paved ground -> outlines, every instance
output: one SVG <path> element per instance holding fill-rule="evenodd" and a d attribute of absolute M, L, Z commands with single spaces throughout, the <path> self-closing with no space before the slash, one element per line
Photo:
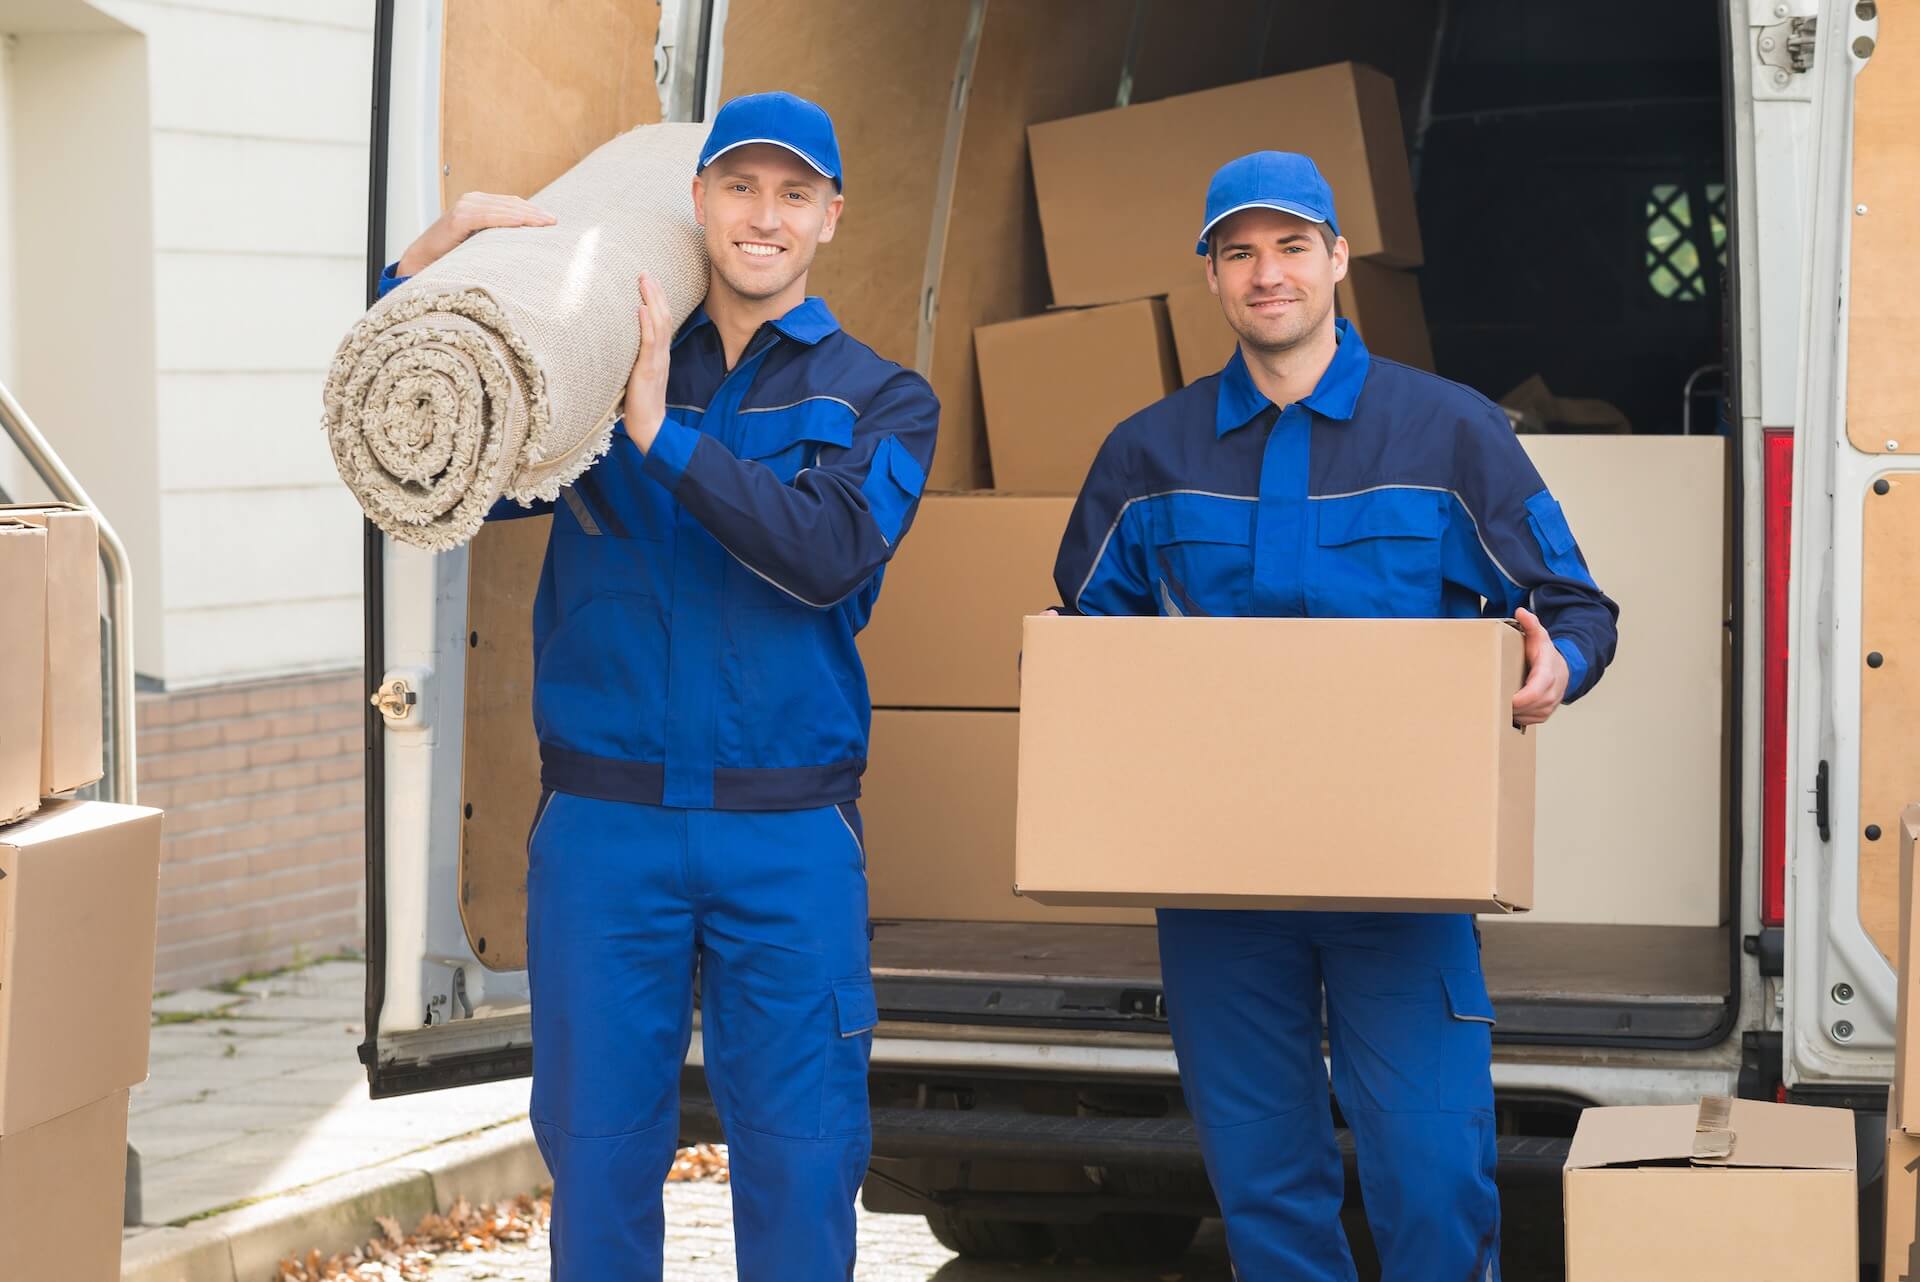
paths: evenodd
<path fill-rule="evenodd" d="M 529 1085 L 523 1080 L 379 1101 L 370 1101 L 354 1049 L 361 1037 L 363 965 L 335 960 L 222 991 L 187 991 L 156 1000 L 150 1080 L 133 1092 L 129 1140 L 141 1155 L 144 1225 L 180 1224 L 338 1175 L 354 1173 L 478 1130 L 525 1122 Z M 1188 1256 L 1175 1266 L 1103 1268 L 1084 1263 L 995 1265 L 958 1261 L 916 1217 L 871 1215 L 860 1213 L 860 1282 L 1227 1282 L 1225 1245 L 1217 1222 L 1208 1224 Z M 718 1282 L 735 1278 L 728 1189 L 718 1184 L 671 1184 L 665 1192 L 669 1223 L 666 1275 L 676 1282 Z M 1558 1200 L 1548 1196 L 1509 1195 L 1506 1282 L 1559 1282 Z M 548 1282 L 548 1260 L 543 1246 L 441 1258 L 435 1282 Z M 1362 1247 L 1362 1277 L 1373 1276 Z"/>
<path fill-rule="evenodd" d="M 1179 1265 L 1120 1269 L 1101 1268 L 1084 1263 L 997 1265 L 961 1261 L 935 1241 L 920 1218 L 860 1213 L 860 1258 L 854 1282 L 1068 1282 L 1229 1282 L 1226 1254 L 1217 1223 L 1208 1225 L 1195 1247 Z M 728 1189 L 716 1184 L 672 1184 L 665 1190 L 668 1224 L 665 1276 L 676 1282 L 733 1282 L 735 1271 Z M 433 1271 L 434 1282 L 549 1282 L 547 1251 L 537 1247 L 442 1258 Z"/>
<path fill-rule="evenodd" d="M 961 1261 L 934 1240 L 921 1218 L 873 1215 L 861 1211 L 859 1231 L 860 1256 L 854 1282 L 1116 1282 L 1230 1282 L 1223 1234 L 1217 1221 L 1208 1222 L 1188 1255 L 1172 1266 L 1103 1267 L 1085 1263 L 993 1264 Z M 665 1190 L 668 1225 L 665 1276 L 675 1282 L 731 1282 L 735 1278 L 728 1190 L 715 1184 L 671 1184 Z M 1561 1282 L 1558 1201 L 1548 1192 L 1510 1194 L 1506 1203 L 1511 1229 L 1502 1268 L 1506 1282 Z M 548 1257 L 544 1245 L 442 1258 L 433 1270 L 434 1282 L 549 1282 Z M 1357 1252 L 1363 1281 L 1379 1276 L 1364 1242 Z"/>
<path fill-rule="evenodd" d="M 131 1093 L 129 1140 L 141 1158 L 142 1223 L 158 1225 L 187 1221 L 227 1207 L 372 1166 L 436 1143 L 526 1115 L 529 1083 L 520 1080 L 381 1101 L 368 1099 L 365 1073 L 354 1054 L 362 1032 L 364 967 L 360 962 L 335 961 L 236 986 L 235 991 L 192 990 L 156 999 L 149 1080 Z"/>

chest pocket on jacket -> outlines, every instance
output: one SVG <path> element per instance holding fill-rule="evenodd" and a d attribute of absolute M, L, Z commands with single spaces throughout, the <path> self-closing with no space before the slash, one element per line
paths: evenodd
<path fill-rule="evenodd" d="M 791 483 L 800 471 L 815 464 L 822 447 L 849 448 L 857 415 L 847 403 L 827 397 L 816 397 L 788 405 L 764 409 L 750 409 L 737 411 L 734 429 L 738 457 L 766 465 L 784 483 Z"/>
<path fill-rule="evenodd" d="M 1146 570 L 1161 614 L 1234 616 L 1247 613 L 1252 579 L 1252 537 L 1255 503 L 1250 499 L 1174 494 L 1165 502 Z"/>
<path fill-rule="evenodd" d="M 1304 573 L 1309 614 L 1322 617 L 1437 617 L 1441 611 L 1442 537 L 1448 496 L 1433 490 L 1385 489 L 1362 494 L 1313 501 L 1314 541 Z"/>

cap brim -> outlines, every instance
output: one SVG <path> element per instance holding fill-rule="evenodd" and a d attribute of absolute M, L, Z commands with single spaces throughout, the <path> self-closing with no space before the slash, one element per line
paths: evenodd
<path fill-rule="evenodd" d="M 702 171 L 728 152 L 747 145 L 766 144 L 781 148 L 796 156 L 822 176 L 839 185 L 842 180 L 815 158 L 792 144 L 778 139 L 761 137 L 744 139 L 730 144 L 703 158 L 700 165 Z"/>
<path fill-rule="evenodd" d="M 1233 207 L 1218 214 L 1204 225 L 1197 240 L 1196 253 L 1204 257 L 1208 252 L 1208 240 L 1211 232 L 1218 224 L 1235 214 L 1254 208 L 1265 208 L 1291 214 L 1317 224 L 1325 224 L 1328 219 L 1296 205 L 1275 201 L 1249 201 Z"/>

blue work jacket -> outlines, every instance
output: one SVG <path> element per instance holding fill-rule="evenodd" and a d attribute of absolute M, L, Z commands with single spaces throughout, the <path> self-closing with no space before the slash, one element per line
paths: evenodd
<path fill-rule="evenodd" d="M 846 335 L 822 300 L 809 298 L 756 334 L 729 371 L 717 330 L 701 309 L 676 334 L 670 363 L 667 418 L 645 455 L 618 424 L 610 451 L 549 504 L 497 504 L 489 520 L 551 512 L 554 518 L 534 607 L 534 713 L 545 788 L 581 796 L 685 808 L 744 810 L 806 809 L 857 798 L 872 718 L 865 673 L 854 643 L 879 593 L 885 565 L 912 521 L 934 451 L 939 403 L 925 380 Z"/>
<path fill-rule="evenodd" d="M 1368 353 L 1357 332 L 1341 320 L 1335 357 L 1310 395 L 1282 409 L 1258 391 L 1238 350 L 1221 372 L 1198 380 L 1120 423 L 1101 447 L 1075 508 L 1056 561 L 1056 584 L 1068 612 L 1092 615 L 1176 615 L 1445 618 L 1504 617 L 1524 605 L 1539 617 L 1568 663 L 1570 701 L 1592 688 L 1615 653 L 1617 608 L 1590 575 L 1564 515 L 1496 405 L 1461 385 Z"/>

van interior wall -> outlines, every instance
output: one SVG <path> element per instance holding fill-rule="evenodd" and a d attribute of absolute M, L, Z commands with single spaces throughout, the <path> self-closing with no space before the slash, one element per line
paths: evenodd
<path fill-rule="evenodd" d="M 1139 99 L 1202 89 L 1257 74 L 1264 0 L 1163 0 L 1145 5 L 1136 36 L 1133 7 L 1104 0 L 949 0 L 903 5 L 894 0 L 851 0 L 799 9 L 780 0 L 731 0 L 724 34 L 721 98 L 781 88 L 818 100 L 833 115 L 849 170 L 843 234 L 819 254 L 809 288 L 827 298 L 844 327 L 882 355 L 927 373 L 943 406 L 940 444 L 929 482 L 934 489 L 979 489 L 990 482 L 972 339 L 974 326 L 1034 314 L 1048 304 L 1039 227 L 1026 156 L 1026 125 L 1113 106 L 1129 72 Z M 1116 176 L 1116 200 L 1130 181 L 1152 181 L 1147 173 Z"/>
<path fill-rule="evenodd" d="M 1852 197 L 1862 214 L 1851 219 L 1846 423 L 1850 442 L 1862 453 L 1911 454 L 1920 449 L 1920 434 L 1911 430 L 1914 383 L 1911 355 L 1920 339 L 1920 311 L 1913 303 L 1912 282 L 1920 258 L 1920 89 L 1920 46 L 1885 38 L 1881 39 L 1855 82 Z M 1916 799 L 1914 726 L 1920 723 L 1920 665 L 1907 661 L 1903 643 L 1920 632 L 1920 559 L 1912 554 L 1920 539 L 1920 490 L 1911 473 L 1891 470 L 1857 495 L 1835 494 L 1835 506 L 1862 503 L 1861 651 L 1852 658 L 1859 681 L 1858 814 L 1854 837 L 1834 834 L 1834 856 L 1842 861 L 1857 850 L 1859 918 L 1876 945 L 1891 962 L 1899 956 L 1899 836 L 1902 810 Z M 1842 781 L 1849 763 L 1835 762 Z"/>
<path fill-rule="evenodd" d="M 595 0 L 554 0 L 534 7 L 519 0 L 464 0 L 445 9 L 440 121 L 443 207 L 470 190 L 531 196 L 602 143 L 634 125 L 660 120 L 661 109 L 652 68 L 660 9 L 653 3 L 608 4 Z M 470 944 L 484 965 L 500 971 L 525 968 L 526 837 L 539 799 L 539 761 L 531 714 L 531 607 L 550 520 L 538 518 L 488 525 L 470 545 L 463 763 L 459 909 Z"/>
<path fill-rule="evenodd" d="M 1395 78 L 1427 242 L 1422 287 L 1440 372 L 1496 398 L 1537 372 L 1558 392 L 1612 401 L 1641 432 L 1678 432 L 1682 389 L 1693 370 L 1720 362 L 1724 333 L 1719 258 L 1725 239 L 1719 33 L 1710 6 L 1674 13 L 1642 0 L 1643 23 L 1565 5 L 1518 11 L 1498 0 L 1399 0 L 1376 6 L 1282 6 L 1258 0 L 1147 0 L 1136 6 L 1093 0 L 946 0 L 909 6 L 861 0 L 797 11 L 777 0 L 734 0 L 723 37 L 722 98 L 781 86 L 818 99 L 835 115 L 851 169 L 843 236 L 820 255 L 812 281 L 852 333 L 886 356 L 927 372 L 943 403 L 943 432 L 931 482 L 937 490 L 990 485 L 971 335 L 974 327 L 1037 313 L 1049 303 L 1024 138 L 1025 125 L 1112 106 L 1124 82 L 1134 103 L 1352 58 Z M 1148 159 L 1139 174 L 1115 175 L 1115 199 L 1152 176 Z M 1659 28 L 1658 43 L 1632 34 Z"/>

